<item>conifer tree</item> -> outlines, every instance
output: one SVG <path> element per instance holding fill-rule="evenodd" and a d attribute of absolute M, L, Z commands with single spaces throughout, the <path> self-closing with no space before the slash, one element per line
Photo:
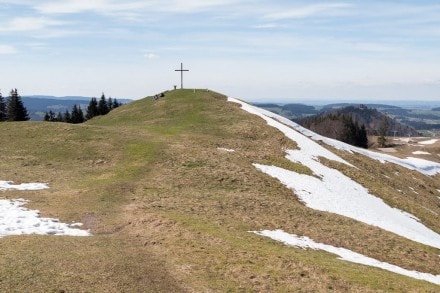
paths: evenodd
<path fill-rule="evenodd" d="M 358 146 L 362 147 L 363 148 L 368 148 L 368 138 L 366 129 L 364 124 L 363 124 L 360 129 L 359 133 L 359 137 Z"/>
<path fill-rule="evenodd" d="M 67 123 L 71 123 L 71 116 L 70 112 L 66 109 L 65 114 L 64 112 L 64 117 L 63 121 Z"/>
<path fill-rule="evenodd" d="M 384 117 L 380 126 L 379 131 L 378 143 L 380 147 L 385 147 L 387 142 L 386 138 L 388 131 L 389 124 L 387 116 L 384 116 Z"/>
<path fill-rule="evenodd" d="M 55 121 L 55 114 L 51 109 L 48 113 L 47 111 L 44 117 L 45 122 L 46 121 L 53 122 Z"/>
<path fill-rule="evenodd" d="M 25 121 L 29 120 L 29 117 L 27 109 L 24 106 L 20 96 L 19 95 L 17 89 L 13 89 L 14 90 L 11 90 L 9 98 L 8 96 L 7 111 L 7 120 L 10 121 Z"/>
<path fill-rule="evenodd" d="M 7 119 L 7 111 L 5 99 L 2 96 L 1 91 L 0 93 L 0 122 L 6 121 Z"/>
<path fill-rule="evenodd" d="M 121 104 L 121 103 L 118 102 L 117 99 L 113 99 L 113 102 L 112 109 L 114 109 L 122 105 Z"/>
<path fill-rule="evenodd" d="M 111 97 L 109 97 L 107 103 L 109 110 L 110 112 L 113 108 L 113 101 Z"/>
<path fill-rule="evenodd" d="M 96 98 L 92 98 L 88 106 L 86 114 L 86 119 L 88 120 L 93 118 L 94 117 L 99 115 L 98 107 L 98 103 Z"/>
<path fill-rule="evenodd" d="M 77 106 L 76 103 L 73 107 L 71 114 L 71 123 L 75 124 L 82 123 L 83 123 L 85 119 L 84 118 L 83 112 L 80 106 Z"/>
<path fill-rule="evenodd" d="M 99 115 L 107 115 L 105 114 L 109 113 L 109 107 L 107 103 L 106 97 L 105 96 L 103 92 L 102 95 L 99 101 L 98 106 L 98 111 Z"/>

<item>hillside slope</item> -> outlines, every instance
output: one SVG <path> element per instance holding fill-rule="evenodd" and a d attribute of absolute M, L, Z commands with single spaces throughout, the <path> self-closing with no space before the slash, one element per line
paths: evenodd
<path fill-rule="evenodd" d="M 199 90 L 177 90 L 156 101 L 150 98 L 136 101 L 80 125 L 34 122 L 0 124 L 0 179 L 18 182 L 46 182 L 50 189 L 37 191 L 7 191 L 1 195 L 7 198 L 25 198 L 31 200 L 29 207 L 41 210 L 42 216 L 59 218 L 63 222 L 84 222 L 84 229 L 91 229 L 92 237 L 42 236 L 10 236 L 0 239 L 1 248 L 0 263 L 0 291 L 105 291 L 109 292 L 252 291 L 423 291 L 434 292 L 439 289 L 438 285 L 375 268 L 336 259 L 334 254 L 322 251 L 293 248 L 250 232 L 279 229 L 290 233 L 309 237 L 317 242 L 348 249 L 375 259 L 410 270 L 439 275 L 438 249 L 345 216 L 308 207 L 296 193 L 274 178 L 260 171 L 254 164 L 279 167 L 300 175 L 318 178 L 313 169 L 303 162 L 292 162 L 286 158 L 285 149 L 296 150 L 299 145 L 259 117 L 242 110 L 239 104 L 230 102 L 221 94 Z M 428 176 L 392 163 L 383 164 L 366 156 L 349 153 L 326 146 L 330 152 L 351 165 L 320 157 L 321 164 L 354 180 L 390 206 L 411 213 L 436 234 L 440 232 L 439 205 L 440 175 Z"/>

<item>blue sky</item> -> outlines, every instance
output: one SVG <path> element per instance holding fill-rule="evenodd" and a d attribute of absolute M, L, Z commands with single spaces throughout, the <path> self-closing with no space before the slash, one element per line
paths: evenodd
<path fill-rule="evenodd" d="M 182 63 L 191 71 L 184 75 L 184 86 L 188 88 L 208 88 L 249 101 L 273 100 L 282 101 L 325 99 L 332 100 L 420 99 L 425 100 L 440 100 L 440 3 L 434 0 L 404 1 L 338 1 L 184 0 L 128 0 L 124 1 L 104 0 L 0 0 L 0 89 L 5 96 L 11 88 L 18 88 L 21 95 L 37 94 L 98 96 L 103 92 L 113 97 L 138 99 L 180 85 L 180 74 L 174 71 Z"/>

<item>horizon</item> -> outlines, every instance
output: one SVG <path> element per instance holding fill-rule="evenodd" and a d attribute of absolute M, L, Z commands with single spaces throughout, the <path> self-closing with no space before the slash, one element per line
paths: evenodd
<path fill-rule="evenodd" d="M 247 101 L 270 100 L 327 100 L 331 101 L 352 100 L 403 100 L 422 100 L 434 101 L 440 99 L 440 57 L 438 53 L 440 42 L 440 4 L 434 0 L 412 1 L 332 1 L 291 1 L 278 0 L 268 3 L 245 0 L 217 0 L 208 2 L 199 0 L 140 1 L 129 0 L 122 3 L 112 0 L 87 1 L 83 0 L 43 0 L 38 2 L 25 0 L 0 0 L 0 60 L 6 70 L 0 71 L 0 91 L 5 95 L 10 88 L 18 88 L 22 97 L 42 93 L 54 96 L 95 96 L 103 92 L 112 97 L 135 100 L 180 85 L 180 73 L 176 72 L 182 61 L 185 68 L 184 88 L 209 88 Z"/>
<path fill-rule="evenodd" d="M 274 104 L 278 105 L 295 104 L 300 104 L 317 107 L 335 104 L 364 104 L 368 105 L 375 104 L 403 107 L 425 109 L 430 109 L 434 107 L 440 107 L 440 100 L 421 100 L 417 99 L 397 100 L 376 99 L 364 100 L 349 99 L 345 100 L 313 99 L 278 99 L 275 98 L 271 99 L 246 100 L 246 101 L 255 105 L 264 104 Z M 74 96 L 70 95 L 66 96 L 57 96 L 39 94 L 35 95 L 19 95 L 22 97 L 40 99 L 48 99 L 85 100 L 93 98 L 93 97 L 98 98 L 98 96 Z M 131 99 L 122 97 L 116 99 L 122 101 L 136 101 L 135 99 Z M 106 95 L 107 98 L 111 97 Z"/>

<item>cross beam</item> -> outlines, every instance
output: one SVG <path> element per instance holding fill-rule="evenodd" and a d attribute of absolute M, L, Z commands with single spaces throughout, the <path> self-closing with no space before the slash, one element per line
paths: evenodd
<path fill-rule="evenodd" d="M 190 70 L 183 69 L 183 63 L 181 63 L 181 68 L 174 71 L 180 71 L 181 75 L 181 89 L 183 89 L 183 73 L 184 71 L 188 71 Z"/>

